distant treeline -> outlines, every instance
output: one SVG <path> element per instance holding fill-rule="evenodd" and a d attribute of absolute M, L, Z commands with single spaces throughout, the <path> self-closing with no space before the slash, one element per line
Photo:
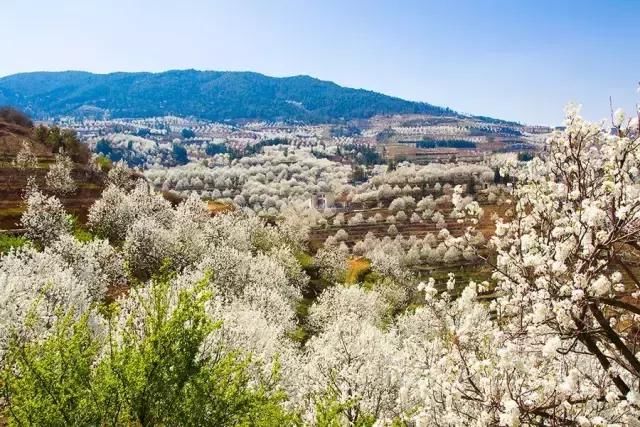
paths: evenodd
<path fill-rule="evenodd" d="M 136 167 L 140 167 L 144 166 L 147 159 L 145 155 L 134 148 L 133 141 L 128 141 L 126 146 L 115 144 L 104 138 L 97 141 L 94 151 L 113 162 L 125 161 L 129 166 Z M 168 165 L 183 165 L 189 162 L 188 154 L 185 147 L 174 142 L 170 150 L 159 150 L 158 155 L 163 161 L 162 163 Z"/>
<path fill-rule="evenodd" d="M 262 152 L 263 148 L 268 146 L 289 145 L 290 141 L 285 138 L 274 138 L 270 139 L 266 139 L 261 141 L 257 143 L 246 147 L 242 153 L 244 156 L 248 156 Z"/>
<path fill-rule="evenodd" d="M 476 143 L 466 140 L 453 139 L 451 140 L 423 140 L 415 142 L 417 148 L 423 148 L 430 149 L 437 148 L 451 148 L 472 149 L 476 148 Z M 402 141 L 403 143 L 406 141 Z"/>
<path fill-rule="evenodd" d="M 224 154 L 228 152 L 228 148 L 225 144 L 215 143 L 210 143 L 205 147 L 205 151 L 208 156 L 212 156 L 218 154 Z"/>
<path fill-rule="evenodd" d="M 338 154 L 358 164 L 367 166 L 384 163 L 378 152 L 371 146 L 363 144 L 345 144 L 338 149 Z"/>

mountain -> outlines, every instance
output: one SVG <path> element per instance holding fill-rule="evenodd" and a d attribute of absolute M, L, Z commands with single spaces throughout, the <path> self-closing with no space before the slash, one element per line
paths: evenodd
<path fill-rule="evenodd" d="M 216 121 L 248 119 L 252 120 L 320 122 L 367 118 L 379 114 L 408 114 L 455 115 L 453 111 L 426 103 L 409 101 L 366 90 L 348 88 L 307 76 L 276 78 L 252 72 L 230 72 L 182 70 L 157 73 L 148 72 L 99 74 L 75 71 L 22 73 L 0 78 L 0 105 L 14 105 L 36 118 L 67 116 L 103 116 L 129 118 L 167 115 L 190 116 Z"/>

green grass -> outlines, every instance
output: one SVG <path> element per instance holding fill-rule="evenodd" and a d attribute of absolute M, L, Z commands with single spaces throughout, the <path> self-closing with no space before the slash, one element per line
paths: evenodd
<path fill-rule="evenodd" d="M 314 260 L 312 256 L 306 252 L 299 252 L 294 255 L 303 270 L 306 270 L 314 265 Z"/>
<path fill-rule="evenodd" d="M 82 228 L 78 227 L 73 231 L 73 233 L 74 237 L 79 241 L 84 243 L 93 240 L 94 236 L 88 231 Z"/>
<path fill-rule="evenodd" d="M 362 286 L 366 289 L 370 290 L 374 289 L 375 285 L 383 279 L 383 276 L 376 272 L 370 270 L 366 272 L 362 278 Z"/>
<path fill-rule="evenodd" d="M 29 241 L 25 237 L 19 236 L 15 236 L 4 234 L 0 234 L 0 254 L 4 254 L 8 253 L 12 249 L 19 248 L 25 245 Z"/>
<path fill-rule="evenodd" d="M 73 232 L 73 236 L 79 241 L 85 243 L 83 242 L 88 242 L 94 239 L 94 235 L 82 226 L 80 222 L 78 217 L 74 215 L 70 215 L 69 218 Z"/>
<path fill-rule="evenodd" d="M 313 299 L 309 298 L 301 298 L 303 299 L 299 300 L 296 306 L 296 315 L 301 319 L 305 319 L 308 315 L 309 309 L 313 303 Z"/>

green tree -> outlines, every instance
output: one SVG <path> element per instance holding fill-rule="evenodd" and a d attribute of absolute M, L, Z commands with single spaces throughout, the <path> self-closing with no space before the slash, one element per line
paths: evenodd
<path fill-rule="evenodd" d="M 498 167 L 497 166 L 494 170 L 494 183 L 497 184 L 501 183 L 502 181 L 502 177 L 500 173 L 500 171 Z"/>
<path fill-rule="evenodd" d="M 194 131 L 192 129 L 184 128 L 183 130 L 182 128 L 181 134 L 182 138 L 186 139 L 189 138 L 194 138 L 196 135 Z"/>
<path fill-rule="evenodd" d="M 283 410 L 281 405 L 285 396 L 266 381 L 257 381 L 249 375 L 247 356 L 220 348 L 203 354 L 202 350 L 206 337 L 220 325 L 206 314 L 205 305 L 211 297 L 203 282 L 191 290 L 180 290 L 175 303 L 170 275 L 152 280 L 147 290 L 138 292 L 136 309 L 125 322 L 119 321 L 117 306 L 102 307 L 101 311 L 107 320 L 106 333 L 95 333 L 90 320 L 98 316 L 96 312 L 77 317 L 72 313 L 63 313 L 47 339 L 30 341 L 14 337 L 4 361 L 1 384 L 6 405 L 4 415 L 12 425 L 39 425 L 62 426 L 87 425 L 128 425 L 245 426 L 291 425 L 297 422 L 297 417 Z"/>
<path fill-rule="evenodd" d="M 188 163 L 189 159 L 188 158 L 187 152 L 185 147 L 179 144 L 174 143 L 172 149 L 172 155 L 176 163 L 180 164 L 180 165 Z"/>

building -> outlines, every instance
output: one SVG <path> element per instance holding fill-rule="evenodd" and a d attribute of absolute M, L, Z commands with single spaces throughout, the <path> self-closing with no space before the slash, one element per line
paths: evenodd
<path fill-rule="evenodd" d="M 312 208 L 321 211 L 328 208 L 333 208 L 335 205 L 335 196 L 331 193 L 317 193 L 312 195 L 309 201 L 310 208 Z"/>

